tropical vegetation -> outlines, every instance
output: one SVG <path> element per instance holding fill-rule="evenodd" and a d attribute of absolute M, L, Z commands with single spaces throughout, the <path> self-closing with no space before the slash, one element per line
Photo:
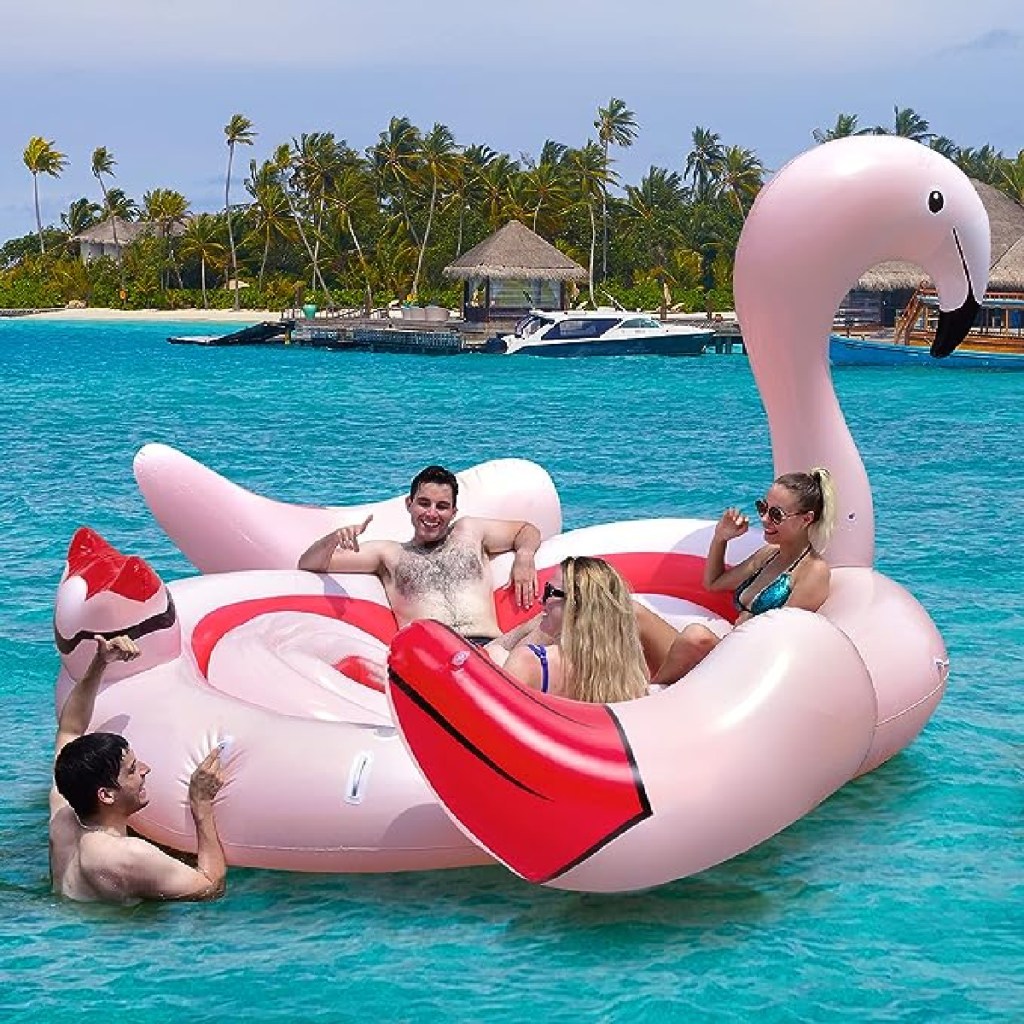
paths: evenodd
<path fill-rule="evenodd" d="M 438 122 L 423 130 L 406 117 L 392 117 L 374 144 L 361 152 L 331 132 L 306 132 L 278 145 L 266 160 L 251 159 L 240 189 L 231 190 L 239 146 L 253 146 L 258 130 L 243 114 L 232 115 L 223 131 L 227 148 L 223 210 L 194 211 L 186 195 L 162 183 L 136 201 L 113 184 L 117 163 L 107 146 L 96 146 L 90 163 L 98 191 L 73 201 L 55 225 L 43 225 L 39 210 L 40 177 L 59 177 L 68 165 L 68 157 L 40 135 L 29 140 L 22 157 L 32 179 L 35 231 L 0 246 L 0 306 L 42 307 L 78 300 L 94 305 L 177 308 L 202 305 L 285 308 L 311 301 L 323 307 L 375 307 L 397 300 L 459 304 L 459 286 L 443 278 L 443 267 L 512 218 L 522 221 L 588 270 L 587 290 L 576 299 L 594 304 L 615 300 L 633 308 L 730 309 L 732 264 L 742 222 L 769 172 L 754 151 L 728 142 L 710 128 L 697 125 L 681 144 L 676 168 L 652 166 L 636 183 L 622 180 L 616 153 L 634 144 L 642 129 L 636 115 L 621 98 L 613 97 L 595 112 L 592 137 L 573 142 L 545 139 L 536 152 L 512 156 L 480 143 L 459 143 L 448 125 Z M 816 142 L 865 133 L 901 135 L 937 149 L 973 176 L 1024 202 L 1024 150 L 1011 158 L 989 146 L 962 147 L 940 134 L 915 110 L 895 106 L 892 124 L 867 126 L 854 113 L 840 113 L 832 125 L 811 132 Z M 81 263 L 76 236 L 110 217 L 118 256 Z M 147 228 L 122 248 L 116 232 L 143 220 Z"/>

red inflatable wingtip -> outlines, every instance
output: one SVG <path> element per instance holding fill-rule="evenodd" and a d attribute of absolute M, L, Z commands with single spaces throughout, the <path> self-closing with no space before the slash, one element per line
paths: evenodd
<path fill-rule="evenodd" d="M 608 706 L 581 704 L 522 688 L 467 642 L 438 623 L 415 623 L 397 635 L 391 646 L 389 691 L 397 723 L 416 762 L 448 811 L 481 846 L 529 881 L 548 882 L 589 857 L 626 830 L 650 815 L 650 806 L 630 746 L 612 710 Z"/>

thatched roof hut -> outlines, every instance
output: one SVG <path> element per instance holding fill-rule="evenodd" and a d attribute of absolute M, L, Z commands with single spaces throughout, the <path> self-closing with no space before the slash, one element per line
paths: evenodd
<path fill-rule="evenodd" d="M 125 248 L 144 236 L 160 234 L 160 226 L 154 221 L 127 221 L 114 215 L 101 221 L 72 238 L 71 241 L 78 242 L 80 257 L 84 263 L 106 256 L 117 260 Z M 185 230 L 184 224 L 178 222 L 170 225 L 166 232 L 171 236 L 181 236 Z"/>
<path fill-rule="evenodd" d="M 450 264 L 442 271 L 446 277 L 464 281 L 463 314 L 466 320 L 481 322 L 517 318 L 530 308 L 565 308 L 567 303 L 566 285 L 572 282 L 588 280 L 587 271 L 523 224 L 513 220 Z"/>
<path fill-rule="evenodd" d="M 997 282 L 995 270 L 1024 237 L 1024 207 L 991 185 L 972 179 L 972 183 L 977 191 L 989 216 L 991 235 L 991 254 L 993 273 L 991 286 L 1005 290 L 1024 291 L 1024 250 L 1019 250 L 1019 255 L 1007 264 Z M 909 262 L 885 262 L 869 269 L 859 280 L 855 290 L 875 292 L 892 292 L 915 289 L 928 277 L 922 269 Z"/>
<path fill-rule="evenodd" d="M 586 281 L 588 276 L 587 271 L 556 248 L 517 220 L 513 220 L 443 269 L 446 277 L 464 280 L 476 279 L 509 280 Z"/>
<path fill-rule="evenodd" d="M 144 221 L 130 222 L 116 216 L 106 218 L 77 235 L 71 240 L 97 245 L 115 245 L 114 228 L 116 224 L 117 244 L 122 247 L 136 240 L 143 235 L 152 232 L 153 224 Z"/>
<path fill-rule="evenodd" d="M 990 290 L 1024 292 L 1024 235 L 1013 244 L 999 260 L 995 262 L 991 270 L 989 286 Z"/>

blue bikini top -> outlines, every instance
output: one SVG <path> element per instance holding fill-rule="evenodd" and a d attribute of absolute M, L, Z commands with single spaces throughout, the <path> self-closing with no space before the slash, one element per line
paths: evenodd
<path fill-rule="evenodd" d="M 542 673 L 542 679 L 541 692 L 547 693 L 549 688 L 549 664 L 547 656 L 547 648 L 541 645 L 527 644 L 528 649 L 537 657 L 540 662 Z"/>
<path fill-rule="evenodd" d="M 734 604 L 737 610 L 756 616 L 764 612 L 784 606 L 792 592 L 792 572 L 812 549 L 809 545 L 789 567 L 755 596 L 748 606 L 743 603 L 741 596 L 756 580 L 761 574 L 777 557 L 779 552 L 775 553 L 758 569 L 737 587 L 733 595 Z"/>

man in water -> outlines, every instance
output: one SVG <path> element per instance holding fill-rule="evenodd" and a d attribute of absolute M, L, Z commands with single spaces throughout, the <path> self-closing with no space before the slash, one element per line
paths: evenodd
<path fill-rule="evenodd" d="M 97 651 L 83 678 L 74 686 L 60 713 L 55 746 L 54 785 L 50 795 L 49 852 L 53 891 L 76 901 L 130 903 L 146 900 L 207 900 L 223 895 L 226 872 L 225 858 L 214 820 L 213 800 L 225 781 L 217 747 L 197 766 L 189 782 L 189 800 L 198 840 L 197 869 L 166 854 L 144 839 L 127 836 L 129 818 L 148 803 L 145 785 L 150 769 L 136 755 L 122 736 L 103 732 L 86 734 L 103 672 L 111 662 L 135 660 L 141 651 L 126 635 L 109 640 L 97 636 Z"/>
<path fill-rule="evenodd" d="M 541 540 L 538 528 L 527 522 L 466 517 L 453 523 L 457 512 L 458 483 L 453 473 L 435 464 L 427 467 L 414 477 L 406 502 L 415 534 L 410 542 L 373 541 L 360 545 L 359 538 L 373 517 L 369 516 L 361 525 L 338 528 L 314 543 L 301 557 L 297 568 L 313 571 L 375 574 L 381 580 L 400 628 L 417 619 L 432 618 L 444 623 L 474 643 L 483 645 L 502 635 L 496 617 L 488 558 L 510 551 L 515 553 L 510 582 L 518 607 L 530 609 L 538 597 L 535 554 Z"/>

